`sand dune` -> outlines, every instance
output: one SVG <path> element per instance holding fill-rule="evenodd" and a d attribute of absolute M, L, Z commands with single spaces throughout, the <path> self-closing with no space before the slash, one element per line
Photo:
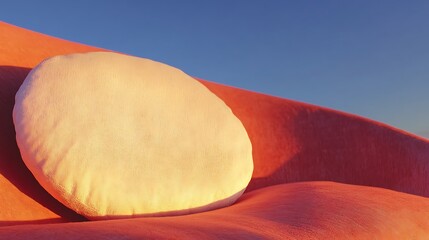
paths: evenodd
<path fill-rule="evenodd" d="M 342 239 L 346 238 L 361 239 L 425 239 L 429 232 L 429 141 L 389 126 L 353 115 L 290 100 L 273 97 L 200 80 L 208 88 L 225 102 L 242 122 L 248 133 L 253 146 L 254 172 L 250 184 L 241 200 L 232 206 L 214 211 L 198 214 L 175 217 L 86 222 L 83 218 L 59 203 L 40 186 L 23 163 L 16 145 L 12 114 L 15 93 L 31 68 L 47 57 L 76 52 L 100 51 L 100 49 L 66 41 L 30 31 L 4 23 L 0 23 L 0 227 L 0 238 L 11 239 L 44 239 L 48 237 L 75 238 L 83 236 L 94 238 L 108 237 L 117 238 L 125 236 L 132 238 L 178 238 L 182 237 L 207 238 L 273 238 Z M 84 221 L 77 223 L 63 223 L 72 221 Z M 318 181 L 335 181 L 343 184 Z"/>

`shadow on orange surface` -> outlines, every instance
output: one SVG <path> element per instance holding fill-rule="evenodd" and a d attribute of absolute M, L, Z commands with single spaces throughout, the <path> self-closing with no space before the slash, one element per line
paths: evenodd
<path fill-rule="evenodd" d="M 172 217 L 199 213 L 204 212 L 209 212 L 228 207 L 235 203 L 230 201 L 233 199 L 237 199 L 237 197 L 239 202 L 238 196 L 241 196 L 245 189 L 244 189 L 227 198 L 219 200 L 203 206 L 191 208 L 180 210 L 164 212 L 158 212 L 151 214 L 152 213 L 146 214 L 136 214 L 131 218 L 142 218 L 153 217 L 157 218 L 162 217 Z M 128 215 L 109 215 L 102 217 L 92 217 L 87 219 L 94 220 L 106 220 L 106 217 L 109 219 L 126 219 L 131 217 Z M 212 210 L 205 210 L 210 209 Z"/>
<path fill-rule="evenodd" d="M 31 69 L 11 66 L 0 66 L 0 155 L 0 174 L 10 182 L 16 188 L 22 193 L 56 214 L 71 221 L 84 220 L 84 218 L 64 206 L 56 200 L 41 187 L 37 182 L 22 160 L 19 151 L 15 138 L 15 134 L 12 116 L 15 94 L 28 73 Z M 9 201 L 12 199 L 7 199 L 8 201 L 2 202 L 2 208 L 8 207 L 11 212 L 15 207 L 18 214 L 25 209 L 20 209 L 19 201 Z M 31 212 L 31 208 L 24 210 Z M 33 220 L 37 222 L 43 220 Z M 2 190 L 7 190 L 3 188 Z"/>
<path fill-rule="evenodd" d="M 47 219 L 29 220 L 18 220 L 10 221 L 0 220 L 0 227 L 11 226 L 21 225 L 40 224 L 56 224 L 69 222 L 71 222 L 67 220 L 62 218 L 50 218 L 52 219 Z"/>

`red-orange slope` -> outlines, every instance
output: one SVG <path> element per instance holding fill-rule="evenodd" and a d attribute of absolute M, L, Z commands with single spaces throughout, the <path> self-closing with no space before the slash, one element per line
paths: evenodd
<path fill-rule="evenodd" d="M 376 186 L 423 196 L 429 196 L 429 141 L 398 129 L 361 117 L 291 100 L 274 97 L 208 82 L 202 81 L 208 88 L 227 103 L 244 125 L 252 142 L 255 167 L 252 180 L 247 191 L 270 185 L 281 183 L 304 181 L 325 180 L 369 186 Z"/>
<path fill-rule="evenodd" d="M 401 193 L 406 192 L 422 196 L 429 196 L 429 141 L 385 125 L 348 114 L 306 104 L 251 92 L 200 80 L 204 84 L 228 104 L 247 129 L 252 142 L 255 168 L 252 180 L 242 201 L 230 207 L 208 213 L 170 218 L 140 219 L 50 225 L 42 226 L 46 222 L 83 221 L 81 217 L 61 205 L 40 187 L 22 162 L 16 145 L 12 114 L 15 93 L 30 69 L 47 57 L 75 52 L 100 51 L 99 49 L 51 37 L 0 22 L 0 225 L 38 223 L 40 225 L 0 228 L 0 237 L 12 234 L 22 239 L 34 232 L 34 237 L 52 234 L 72 234 L 101 237 L 105 234 L 126 234 L 131 237 L 155 237 L 165 233 L 164 237 L 185 234 L 203 235 L 207 238 L 223 235 L 233 237 L 229 232 L 262 237 L 297 236 L 335 236 L 341 239 L 342 234 L 362 233 L 377 234 L 387 239 L 395 232 L 402 234 L 423 234 L 428 228 L 429 211 L 427 198 Z M 262 188 L 280 183 L 326 180 L 392 189 L 401 192 L 393 192 L 388 190 L 331 183 L 314 183 L 285 184 L 270 188 Z M 231 218 L 228 222 L 223 215 Z"/>
<path fill-rule="evenodd" d="M 236 239 L 362 239 L 427 239 L 429 232 L 429 222 L 427 218 L 429 211 L 429 203 L 426 198 L 382 189 L 326 182 L 281 184 L 249 192 L 235 205 L 214 211 L 176 217 L 141 218 L 77 223 L 33 225 L 0 228 L 0 238 L 9 239 L 26 239 L 29 235 L 33 240 L 56 239 L 75 239 L 79 237 L 86 239 Z"/>

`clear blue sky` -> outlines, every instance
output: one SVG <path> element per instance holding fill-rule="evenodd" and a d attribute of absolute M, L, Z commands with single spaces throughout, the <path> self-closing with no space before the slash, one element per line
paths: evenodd
<path fill-rule="evenodd" d="M 107 1 L 18 1 L 1 2 L 0 16 L 3 21 L 61 38 L 123 52 L 164 62 L 182 69 L 190 75 L 229 85 L 324 106 L 364 116 L 422 135 L 429 136 L 429 1 L 372 1 L 309 1 L 265 0 L 255 1 L 235 0 Z"/>

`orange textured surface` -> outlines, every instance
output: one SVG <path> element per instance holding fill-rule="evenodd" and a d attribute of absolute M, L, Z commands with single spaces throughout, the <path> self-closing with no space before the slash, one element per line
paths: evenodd
<path fill-rule="evenodd" d="M 253 146 L 254 169 L 253 178 L 247 191 L 275 184 L 302 181 L 318 181 L 322 180 L 370 186 L 375 186 L 429 197 L 429 141 L 380 123 L 360 117 L 316 106 L 260 94 L 207 82 L 203 82 L 206 86 L 226 102 L 241 121 L 247 130 Z"/>
<path fill-rule="evenodd" d="M 282 184 L 260 189 L 245 194 L 239 202 L 232 206 L 214 211 L 176 217 L 125 219 L 117 220 L 59 224 L 30 225 L 0 228 L 0 235 L 7 239 L 24 239 L 29 236 L 33 239 L 48 239 L 52 238 L 73 239 L 80 235 L 88 239 L 116 238 L 155 239 L 302 239 L 427 239 L 429 232 L 429 223 L 427 219 L 429 212 L 429 202 L 422 197 L 376 188 L 348 185 L 329 182 L 306 182 L 304 183 Z"/>
<path fill-rule="evenodd" d="M 346 236 L 356 239 L 396 239 L 409 238 L 422 239 L 429 235 L 429 141 L 385 125 L 355 116 L 311 105 L 255 93 L 201 80 L 209 89 L 225 101 L 245 126 L 252 142 L 255 168 L 250 185 L 240 201 L 232 206 L 214 211 L 186 216 L 89 222 L 60 204 L 40 186 L 23 163 L 16 145 L 12 114 L 15 94 L 28 72 L 43 59 L 56 55 L 77 52 L 100 51 L 99 49 L 58 39 L 0 22 L 0 238 L 10 239 L 43 238 L 76 238 L 84 236 L 91 238 L 120 238 L 125 236 L 131 238 L 171 238 L 188 237 L 213 239 L 222 237 L 237 238 L 273 238 L 342 239 Z M 357 186 L 317 181 L 332 181 L 365 186 Z M 316 181 L 302 183 L 282 184 L 301 181 Z M 77 223 L 63 223 L 61 222 L 84 221 Z"/>

